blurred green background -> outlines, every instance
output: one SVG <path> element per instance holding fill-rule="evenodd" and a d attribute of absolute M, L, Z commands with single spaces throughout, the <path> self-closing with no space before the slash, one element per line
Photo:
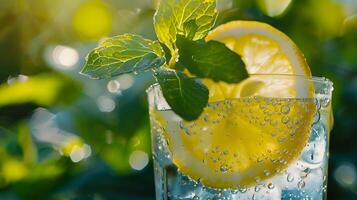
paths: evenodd
<path fill-rule="evenodd" d="M 148 0 L 0 0 L 0 200 L 42 199 L 95 199 L 154 200 L 153 172 L 151 162 L 149 125 L 145 90 L 153 81 L 150 75 L 123 75 L 111 80 L 94 81 L 79 75 L 86 54 L 102 40 L 108 37 L 128 32 L 139 34 L 151 39 L 155 39 L 152 18 L 158 1 Z M 333 99 L 335 122 L 331 137 L 328 189 L 328 199 L 357 199 L 357 122 L 357 0 L 279 0 L 272 6 L 269 0 L 218 0 L 218 8 L 220 12 L 217 25 L 236 19 L 257 20 L 269 23 L 289 35 L 303 51 L 310 65 L 313 75 L 326 77 L 333 81 L 335 89 Z"/>

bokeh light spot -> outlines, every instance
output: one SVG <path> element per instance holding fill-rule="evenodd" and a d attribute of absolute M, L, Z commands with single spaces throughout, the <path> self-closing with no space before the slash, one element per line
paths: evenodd
<path fill-rule="evenodd" d="M 259 0 L 258 2 L 261 10 L 267 15 L 271 17 L 279 16 L 279 15 L 283 14 L 286 9 L 287 9 L 291 2 L 291 0 Z"/>
<path fill-rule="evenodd" d="M 136 170 L 141 170 L 146 167 L 149 161 L 148 154 L 143 151 L 137 150 L 132 152 L 129 158 L 129 163 L 132 168 Z"/>
<path fill-rule="evenodd" d="M 348 187 L 352 185 L 356 182 L 356 178 L 357 174 L 355 166 L 351 163 L 344 163 L 339 166 L 338 166 L 334 172 L 334 177 L 337 182 L 342 186 L 344 187 Z"/>
<path fill-rule="evenodd" d="M 12 182 L 17 181 L 23 178 L 28 174 L 28 170 L 24 164 L 24 163 L 21 162 L 16 160 L 8 160 L 8 161 L 3 163 L 2 168 L 2 174 L 8 182 Z"/>
<path fill-rule="evenodd" d="M 108 82 L 107 86 L 107 90 L 112 93 L 119 93 L 120 85 L 119 81 L 115 80 L 112 80 Z"/>
<path fill-rule="evenodd" d="M 110 10 L 106 3 L 101 0 L 89 0 L 82 4 L 78 9 L 75 14 L 73 18 L 73 30 L 77 33 L 79 37 L 86 39 L 98 39 L 109 34 L 112 28 L 112 15 Z"/>
<path fill-rule="evenodd" d="M 134 82 L 134 80 L 133 76 L 128 74 L 125 74 L 120 76 L 117 78 L 117 82 L 118 81 L 120 85 L 120 89 L 124 90 L 128 89 L 133 86 Z"/>
<path fill-rule="evenodd" d="M 57 67 L 61 69 L 68 69 L 72 67 L 77 63 L 79 59 L 79 55 L 77 51 L 74 49 L 70 47 L 59 45 L 53 49 L 52 56 L 52 58 Z"/>
<path fill-rule="evenodd" d="M 107 96 L 99 96 L 97 100 L 97 105 L 100 111 L 103 112 L 111 112 L 115 109 L 116 105 L 113 99 Z"/>
<path fill-rule="evenodd" d="M 89 157 L 91 154 L 91 149 L 89 145 L 85 144 L 81 146 L 77 146 L 73 147 L 71 152 L 70 155 L 71 160 L 76 163 L 79 162 L 84 159 Z"/>

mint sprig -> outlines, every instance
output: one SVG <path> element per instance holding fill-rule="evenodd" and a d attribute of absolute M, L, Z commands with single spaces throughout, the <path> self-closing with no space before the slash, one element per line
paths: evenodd
<path fill-rule="evenodd" d="M 200 80 L 193 78 L 189 77 L 182 72 L 170 69 L 157 69 L 154 74 L 161 88 L 163 95 L 170 106 L 178 115 L 187 120 L 194 120 L 198 118 L 202 112 L 204 107 L 207 105 L 208 101 L 209 92 L 207 88 Z"/>
<path fill-rule="evenodd" d="M 179 50 L 179 63 L 184 66 L 193 74 L 201 78 L 209 78 L 215 81 L 223 81 L 229 83 L 236 83 L 248 77 L 248 74 L 245 68 L 245 66 L 240 56 L 231 50 L 223 44 L 216 41 L 210 41 L 206 42 L 202 40 L 193 41 L 179 35 L 176 42 L 177 46 Z"/>
<path fill-rule="evenodd" d="M 107 40 L 89 53 L 86 59 L 86 63 L 81 73 L 95 79 L 102 79 L 133 72 L 140 73 L 144 71 L 151 70 L 160 86 L 163 94 L 167 102 L 175 113 L 184 119 L 190 121 L 198 118 L 208 103 L 208 89 L 199 79 L 186 75 L 183 71 L 173 70 L 178 63 L 183 69 L 187 68 L 191 73 L 199 78 L 209 78 L 215 81 L 224 81 L 230 83 L 237 82 L 248 76 L 243 66 L 244 66 L 239 56 L 230 50 L 224 45 L 214 41 L 208 42 L 201 40 L 214 25 L 217 16 L 215 0 L 161 0 L 159 7 L 154 16 L 154 26 L 156 34 L 160 42 L 166 46 L 170 51 L 171 60 L 167 62 L 165 58 L 165 54 L 161 45 L 158 41 L 149 40 L 137 35 L 129 34 L 120 35 Z"/>
<path fill-rule="evenodd" d="M 165 62 L 164 52 L 159 42 L 146 39 L 138 35 L 128 34 L 124 34 L 109 39 L 105 41 L 98 47 L 91 51 L 87 56 L 85 65 L 81 72 L 83 74 L 95 79 L 109 78 L 123 74 L 134 72 L 139 73 L 148 69 L 162 66 Z"/>
<path fill-rule="evenodd" d="M 191 40 L 196 40 L 204 38 L 207 34 L 210 29 L 213 28 L 217 16 L 216 5 L 216 0 L 161 0 L 159 7 L 156 12 L 154 16 L 154 26 L 156 34 L 160 42 L 164 44 L 172 51 L 171 53 L 175 52 L 176 35 L 182 35 Z"/>

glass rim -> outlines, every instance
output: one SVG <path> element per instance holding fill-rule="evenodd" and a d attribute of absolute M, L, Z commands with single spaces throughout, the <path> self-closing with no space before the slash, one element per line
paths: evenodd
<path fill-rule="evenodd" d="M 328 85 L 333 85 L 333 82 L 327 78 L 322 76 L 309 76 L 303 75 L 287 74 L 267 74 L 261 73 L 263 74 L 249 74 L 249 76 L 260 76 L 277 77 L 296 77 L 303 78 L 307 80 L 311 80 L 315 82 L 322 82 L 330 84 Z"/>
<path fill-rule="evenodd" d="M 326 84 L 327 88 L 331 89 L 332 92 L 333 88 L 333 82 L 329 79 L 325 77 L 321 76 L 322 77 L 316 76 L 297 75 L 293 74 L 249 74 L 249 77 L 265 77 L 263 76 L 270 77 L 286 77 L 284 78 L 291 77 L 295 77 L 303 79 L 317 83 L 324 84 Z M 146 93 L 148 93 L 155 87 L 159 85 L 158 83 L 153 83 L 146 89 Z M 203 78 L 199 78 L 197 79 L 201 79 Z"/>

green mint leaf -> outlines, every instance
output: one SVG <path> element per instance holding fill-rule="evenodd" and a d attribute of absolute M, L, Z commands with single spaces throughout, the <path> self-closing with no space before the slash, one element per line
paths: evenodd
<path fill-rule="evenodd" d="M 175 44 L 177 34 L 183 35 L 188 38 L 192 40 L 196 40 L 204 38 L 207 34 L 209 30 L 213 27 L 217 16 L 216 5 L 215 0 L 161 0 L 159 7 L 156 12 L 154 18 L 154 27 L 158 38 L 160 42 L 164 43 L 171 51 L 175 50 L 174 44 Z"/>
<path fill-rule="evenodd" d="M 198 80 L 187 76 L 182 72 L 169 69 L 163 69 L 159 68 L 161 69 L 156 70 L 154 74 L 162 90 L 164 96 L 167 102 L 170 106 L 174 112 L 187 121 L 191 121 L 197 119 L 203 111 L 204 107 L 207 105 L 209 92 L 206 86 Z"/>
<path fill-rule="evenodd" d="M 137 35 L 129 34 L 125 34 L 119 36 L 113 37 L 103 42 L 100 46 L 89 53 L 86 59 L 86 63 L 81 73 L 95 79 L 108 78 L 126 73 L 145 71 L 150 68 L 154 68 L 162 66 L 165 62 L 164 52 L 161 47 L 158 41 L 152 41 Z"/>
<path fill-rule="evenodd" d="M 223 44 L 216 41 L 210 41 L 206 42 L 203 40 L 193 41 L 186 38 L 178 35 L 177 38 L 176 44 L 179 50 L 179 64 L 184 66 L 193 74 L 201 78 L 209 78 L 215 81 L 223 81 L 229 83 L 236 83 L 248 77 L 248 74 L 245 68 L 245 66 L 240 56 L 231 50 Z"/>

